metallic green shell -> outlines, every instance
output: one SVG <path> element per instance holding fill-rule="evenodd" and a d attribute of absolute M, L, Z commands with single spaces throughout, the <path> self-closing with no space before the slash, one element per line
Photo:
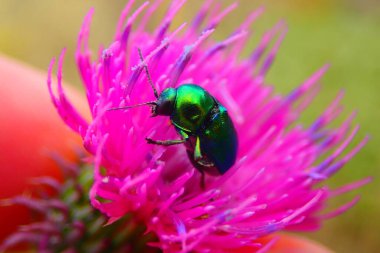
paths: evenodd
<path fill-rule="evenodd" d="M 178 132 L 186 142 L 187 152 L 190 160 L 195 167 L 203 173 L 204 172 L 213 175 L 224 174 L 235 162 L 237 154 L 238 144 L 237 133 L 225 107 L 220 104 L 216 99 L 200 86 L 193 84 L 185 84 L 175 88 L 170 88 L 166 89 L 161 93 L 156 102 L 155 115 L 170 115 L 171 120 Z"/>
<path fill-rule="evenodd" d="M 197 132 L 204 122 L 208 114 L 215 105 L 215 100 L 209 93 L 199 86 L 191 84 L 185 84 L 177 87 L 177 94 L 173 112 L 171 116 L 171 120 L 176 127 L 187 132 L 193 133 Z"/>
<path fill-rule="evenodd" d="M 226 108 L 219 104 L 213 111 L 211 115 L 211 119 L 208 119 L 205 123 L 203 130 L 198 132 L 198 135 L 200 139 L 200 144 L 202 155 L 204 155 L 211 161 L 215 164 L 215 166 L 220 173 L 223 174 L 234 164 L 236 159 L 238 147 L 238 139 L 237 134 L 232 121 L 227 112 Z"/>

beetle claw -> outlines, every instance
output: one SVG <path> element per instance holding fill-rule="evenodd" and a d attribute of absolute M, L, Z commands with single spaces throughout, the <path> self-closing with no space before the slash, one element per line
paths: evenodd
<path fill-rule="evenodd" d="M 147 137 L 145 138 L 148 144 L 154 144 L 154 143 L 153 139 Z"/>

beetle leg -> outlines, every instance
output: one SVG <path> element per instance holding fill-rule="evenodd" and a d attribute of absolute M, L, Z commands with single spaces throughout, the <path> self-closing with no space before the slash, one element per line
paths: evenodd
<path fill-rule="evenodd" d="M 148 144 L 153 144 L 165 146 L 169 146 L 173 145 L 182 144 L 186 142 L 186 140 L 154 140 L 147 137 L 145 138 Z"/>
<path fill-rule="evenodd" d="M 200 171 L 201 175 L 200 186 L 203 191 L 205 188 L 205 175 L 204 171 Z"/>
<path fill-rule="evenodd" d="M 194 160 L 199 164 L 202 166 L 207 167 L 213 167 L 215 166 L 214 163 L 211 162 L 206 159 L 204 159 L 201 153 L 200 145 L 200 141 L 199 137 L 197 137 L 194 151 Z"/>
<path fill-rule="evenodd" d="M 202 159 L 202 156 L 200 148 L 200 140 L 198 136 L 196 139 L 196 142 L 194 152 L 194 160 L 198 162 L 199 161 Z"/>
<path fill-rule="evenodd" d="M 179 130 L 179 134 L 181 135 L 184 140 L 188 140 L 189 139 L 189 135 L 185 132 L 183 130 Z"/>
<path fill-rule="evenodd" d="M 196 162 L 202 166 L 212 168 L 210 167 L 215 167 L 215 164 L 211 162 L 203 160 L 200 160 Z"/>

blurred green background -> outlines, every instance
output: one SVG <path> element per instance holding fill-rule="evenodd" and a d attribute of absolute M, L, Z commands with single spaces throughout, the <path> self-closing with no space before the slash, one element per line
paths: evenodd
<path fill-rule="evenodd" d="M 229 34 L 238 23 L 252 10 L 261 5 L 266 6 L 266 12 L 254 26 L 256 32 L 249 49 L 253 49 L 261 33 L 280 19 L 285 19 L 289 27 L 289 31 L 267 80 L 269 84 L 274 84 L 278 92 L 287 93 L 325 63 L 331 63 L 331 67 L 323 80 L 323 89 L 313 105 L 307 111 L 302 120 L 308 122 L 317 116 L 341 88 L 347 92 L 343 102 L 346 110 L 344 116 L 354 109 L 360 113 L 355 121 L 363 127 L 355 140 L 356 144 L 368 133 L 371 137 L 371 141 L 341 172 L 329 181 L 329 186 L 334 187 L 371 175 L 374 179 L 372 183 L 356 191 L 362 195 L 362 200 L 350 211 L 332 220 L 327 221 L 319 232 L 307 235 L 323 243 L 337 252 L 380 252 L 380 190 L 379 186 L 380 164 L 380 138 L 379 134 L 380 113 L 378 109 L 380 105 L 380 0 L 317 0 L 313 1 L 301 0 L 262 1 L 256 0 L 241 0 L 238 9 L 231 13 L 218 28 L 216 38 L 220 39 Z M 96 51 L 99 44 L 108 45 L 112 38 L 118 16 L 126 1 L 112 0 L 79 1 L 75 0 L 0 0 L 0 52 L 21 60 L 45 71 L 51 58 L 58 55 L 63 47 L 67 47 L 68 53 L 64 66 L 65 80 L 80 87 L 80 83 L 73 58 L 77 35 L 84 17 L 91 6 L 95 7 L 95 17 L 92 25 L 90 46 Z M 174 22 L 179 23 L 190 19 L 196 12 L 202 1 L 189 0 Z M 159 10 L 150 25 L 152 29 L 164 13 L 164 8 Z M 337 199 L 332 206 L 348 200 L 355 194 L 348 194 Z M 233 1 L 221 1 L 225 6 Z"/>

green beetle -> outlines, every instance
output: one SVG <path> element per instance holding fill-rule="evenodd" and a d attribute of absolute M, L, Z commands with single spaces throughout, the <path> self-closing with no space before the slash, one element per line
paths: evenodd
<path fill-rule="evenodd" d="M 203 88 L 195 84 L 183 84 L 176 88 L 168 88 L 158 94 L 151 79 L 147 66 L 144 66 L 148 79 L 157 100 L 137 105 L 108 109 L 113 110 L 125 109 L 143 105 L 150 105 L 152 108 L 152 116 L 162 115 L 163 116 L 169 116 L 175 128 L 182 138 L 179 140 L 153 140 L 146 137 L 147 143 L 167 146 L 179 144 L 185 144 L 188 156 L 194 167 L 201 173 L 202 177 L 201 185 L 204 187 L 204 174 L 205 172 L 211 175 L 218 175 L 223 174 L 229 170 L 234 164 L 236 159 L 238 146 L 238 140 L 236 131 L 232 121 L 228 114 L 227 109 Z M 141 51 L 139 50 L 140 57 L 142 62 L 144 61 Z"/>

